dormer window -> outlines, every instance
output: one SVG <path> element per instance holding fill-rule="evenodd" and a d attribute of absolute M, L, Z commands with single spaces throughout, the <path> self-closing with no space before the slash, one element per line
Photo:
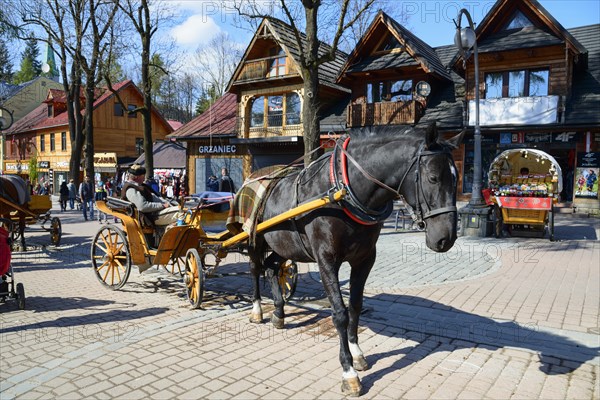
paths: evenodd
<path fill-rule="evenodd" d="M 52 103 L 48 103 L 47 108 L 47 117 L 49 118 L 53 117 L 53 105 Z"/>
<path fill-rule="evenodd" d="M 534 26 L 532 22 L 520 11 L 517 10 L 510 21 L 507 25 L 505 29 L 506 30 L 519 29 L 527 27 L 531 27 Z"/>
<path fill-rule="evenodd" d="M 270 54 L 271 59 L 269 69 L 268 77 L 282 76 L 286 74 L 286 55 L 282 48 L 276 47 L 271 49 Z"/>
<path fill-rule="evenodd" d="M 488 99 L 496 98 L 519 97 L 548 96 L 549 92 L 549 69 L 540 69 L 536 70 L 521 70 L 485 73 L 485 98 Z"/>

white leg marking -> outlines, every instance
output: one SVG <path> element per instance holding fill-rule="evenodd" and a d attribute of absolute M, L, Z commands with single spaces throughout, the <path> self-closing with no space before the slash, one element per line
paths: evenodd
<path fill-rule="evenodd" d="M 343 379 L 347 379 L 357 377 L 358 375 L 354 368 L 353 367 L 349 367 L 351 368 L 346 372 L 343 372 Z"/>
<path fill-rule="evenodd" d="M 254 300 L 253 304 L 252 313 L 255 314 L 262 314 L 262 311 L 261 304 L 260 300 Z"/>
<path fill-rule="evenodd" d="M 354 358 L 361 356 L 363 356 L 363 352 L 362 351 L 357 343 L 349 343 L 349 348 L 351 353 Z"/>

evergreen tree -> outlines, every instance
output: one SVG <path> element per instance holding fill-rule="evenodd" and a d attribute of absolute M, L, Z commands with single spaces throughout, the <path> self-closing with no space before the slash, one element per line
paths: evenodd
<path fill-rule="evenodd" d="M 0 81 L 7 82 L 7 83 L 12 81 L 13 73 L 12 69 L 13 65 L 11 59 L 8 49 L 3 39 L 0 38 Z"/>
<path fill-rule="evenodd" d="M 199 115 L 205 111 L 220 97 L 217 92 L 217 91 L 212 84 L 207 90 L 203 88 L 197 103 L 196 106 L 196 114 Z"/>
<path fill-rule="evenodd" d="M 39 46 L 32 34 L 26 42 L 26 47 L 22 55 L 20 70 L 15 75 L 14 83 L 21 83 L 30 81 L 41 74 L 41 63 L 38 59 L 40 52 Z"/>

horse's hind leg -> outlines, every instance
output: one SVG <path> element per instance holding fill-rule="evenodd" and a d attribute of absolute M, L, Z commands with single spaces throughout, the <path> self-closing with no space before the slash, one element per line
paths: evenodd
<path fill-rule="evenodd" d="M 359 263 L 354 262 L 351 266 L 349 309 L 349 315 L 348 338 L 350 351 L 352 355 L 354 368 L 359 371 L 367 370 L 369 366 L 358 344 L 358 325 L 363 303 L 363 295 L 365 284 L 375 260 L 376 253 L 375 249 L 367 258 Z"/>
<path fill-rule="evenodd" d="M 339 285 L 338 274 L 340 265 L 328 264 L 318 260 L 320 273 L 324 288 L 332 308 L 332 317 L 334 325 L 338 333 L 340 342 L 340 349 L 339 358 L 343 370 L 341 391 L 346 395 L 355 397 L 360 396 L 362 388 L 358 375 L 353 366 L 352 355 L 350 351 L 348 335 L 349 319 L 349 314 L 343 300 Z"/>
<path fill-rule="evenodd" d="M 262 263 L 261 256 L 262 252 L 258 251 L 255 249 L 249 249 L 250 265 L 250 272 L 252 276 L 253 280 L 253 295 L 252 299 L 253 307 L 251 312 L 250 321 L 252 323 L 263 323 L 263 316 L 261 304 L 260 285 L 260 277 L 262 270 Z"/>
<path fill-rule="evenodd" d="M 275 307 L 271 317 L 271 322 L 276 329 L 282 329 L 284 326 L 285 315 L 284 308 L 284 302 L 282 293 L 278 278 L 279 269 L 281 264 L 284 259 L 273 251 L 265 260 L 264 265 L 267 279 L 270 282 L 272 295 Z"/>

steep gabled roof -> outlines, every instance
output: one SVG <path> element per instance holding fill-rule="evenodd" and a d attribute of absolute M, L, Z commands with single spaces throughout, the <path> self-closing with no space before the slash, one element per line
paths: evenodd
<path fill-rule="evenodd" d="M 301 74 L 301 50 L 298 45 L 294 32 L 291 26 L 278 19 L 264 19 L 259 26 L 256 32 L 231 78 L 226 91 L 228 91 L 237 78 L 247 58 L 249 53 L 265 26 L 273 36 L 274 40 L 281 46 L 284 51 L 292 60 L 295 65 L 297 71 Z M 348 89 L 336 84 L 337 73 L 346 60 L 347 54 L 338 49 L 335 53 L 334 60 L 320 65 L 319 68 L 319 80 L 321 84 L 334 88 L 341 91 L 348 92 Z M 321 41 L 319 43 L 318 55 L 320 56 L 325 54 L 331 50 L 331 46 Z M 301 32 L 300 37 L 302 42 L 306 44 L 306 35 Z"/>
<path fill-rule="evenodd" d="M 47 102 L 60 102 L 64 103 L 66 98 L 64 91 L 55 89 L 50 89 L 47 99 L 40 105 L 13 125 L 7 132 L 9 134 L 39 129 L 63 126 L 68 126 L 68 115 L 66 111 L 62 112 L 54 117 L 48 117 L 47 112 Z M 95 110 L 102 104 L 115 95 L 107 89 L 101 91 L 97 89 L 97 95 L 99 95 L 94 102 L 93 110 Z M 132 87 L 139 95 L 142 99 L 142 94 L 136 86 L 131 80 L 127 80 L 114 85 L 113 89 L 118 92 L 127 87 Z M 171 127 L 160 113 L 153 107 L 153 111 L 163 123 L 167 130 L 172 131 Z"/>
<path fill-rule="evenodd" d="M 516 49 L 541 47 L 565 43 L 574 55 L 587 54 L 587 49 L 568 31 L 536 0 L 498 0 L 475 29 L 478 47 L 478 51 L 482 53 L 496 51 L 504 51 Z M 509 23 L 511 18 L 515 15 L 516 11 L 520 11 L 534 25 L 525 28 L 506 30 L 505 26 Z M 454 66 L 459 60 L 459 54 L 456 54 L 450 65 Z"/>
<path fill-rule="evenodd" d="M 208 137 L 212 135 L 236 135 L 237 111 L 237 95 L 230 93 L 226 93 L 204 112 L 166 137 L 185 140 Z"/>
<path fill-rule="evenodd" d="M 345 64 L 340 70 L 337 81 L 339 82 L 342 76 L 346 72 L 352 72 L 387 69 L 408 66 L 421 66 L 425 72 L 432 73 L 444 79 L 451 80 L 450 76 L 434 49 L 390 17 L 383 10 L 379 12 L 357 45 L 348 58 Z M 372 34 L 380 25 L 384 25 L 390 33 L 401 43 L 405 46 L 407 52 L 397 53 L 391 52 L 386 54 L 369 56 L 372 49 L 368 45 L 369 41 L 373 39 Z"/>
<path fill-rule="evenodd" d="M 157 142 L 153 144 L 153 162 L 154 168 L 165 169 L 181 169 L 186 168 L 186 148 L 185 143 L 183 144 L 164 142 Z M 134 162 L 135 164 L 145 165 L 145 155 L 143 152 Z"/>

